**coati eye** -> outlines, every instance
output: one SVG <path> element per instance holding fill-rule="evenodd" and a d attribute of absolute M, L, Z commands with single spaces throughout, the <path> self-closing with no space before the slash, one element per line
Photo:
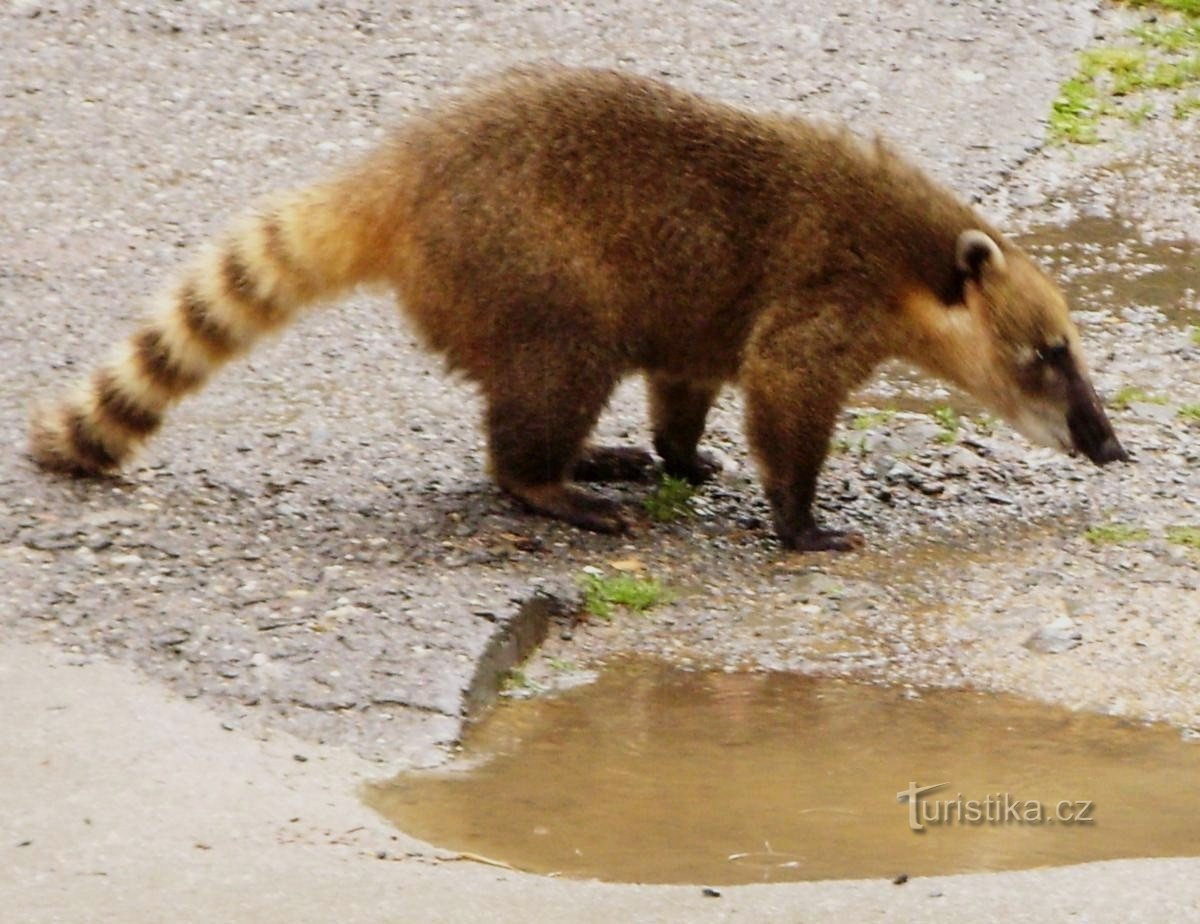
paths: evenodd
<path fill-rule="evenodd" d="M 1042 364 L 1057 366 L 1067 359 L 1069 352 L 1069 348 L 1067 344 L 1063 343 L 1057 345 L 1041 347 L 1035 350 L 1035 355 Z"/>

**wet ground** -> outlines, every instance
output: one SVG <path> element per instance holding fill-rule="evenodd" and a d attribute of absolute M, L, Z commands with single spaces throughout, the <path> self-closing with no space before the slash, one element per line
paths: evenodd
<path fill-rule="evenodd" d="M 674 16 L 645 4 L 453 6 L 410 3 L 402 13 L 364 2 L 184 5 L 21 1 L 0 11 L 1 60 L 0 271 L 0 442 L 0 632 L 13 641 L 51 643 L 81 662 L 110 656 L 219 711 L 227 727 L 345 745 L 394 767 L 441 762 L 469 710 L 531 629 L 522 613 L 554 613 L 544 654 L 525 670 L 530 683 L 554 686 L 607 659 L 640 652 L 683 665 L 794 671 L 911 686 L 1007 691 L 1096 713 L 1165 720 L 1186 737 L 1200 729 L 1200 553 L 1179 538 L 1200 524 L 1200 429 L 1187 409 L 1200 405 L 1196 246 L 1200 238 L 1200 119 L 1151 118 L 1095 148 L 1043 148 L 1044 118 L 1078 47 L 1113 26 L 1088 3 L 841 5 L 699 3 Z M 867 533 L 868 551 L 840 558 L 786 555 L 775 545 L 743 442 L 737 396 L 723 396 L 706 440 L 727 462 L 726 474 L 692 501 L 693 515 L 669 525 L 644 520 L 629 540 L 592 536 L 522 515 L 486 482 L 472 390 L 444 377 L 383 299 L 363 295 L 309 319 L 186 404 L 126 476 L 98 484 L 46 479 L 21 454 L 26 405 L 91 365 L 184 255 L 255 195 L 320 173 L 447 88 L 511 62 L 547 57 L 655 73 L 743 105 L 842 116 L 863 130 L 881 128 L 940 177 L 976 199 L 1069 283 L 1100 392 L 1120 403 L 1112 418 L 1137 463 L 1103 470 L 1037 449 L 941 387 L 891 368 L 848 411 L 821 485 L 824 516 Z M 674 598 L 646 613 L 580 621 L 579 580 L 584 568 L 654 576 Z M 640 387 L 622 389 L 600 427 L 606 441 L 647 442 Z M 1089 528 L 1127 526 L 1119 541 L 1087 538 Z M 947 405 L 961 412 L 953 432 L 930 413 Z M 636 506 L 646 488 L 619 489 Z"/>
<path fill-rule="evenodd" d="M 190 18 L 138 4 L 11 7 L 3 20 L 13 88 L 4 99 L 5 165 L 4 387 L 0 424 L 12 451 L 1 459 L 4 619 L 18 635 L 133 660 L 186 696 L 218 699 L 237 723 L 283 727 L 392 760 L 432 761 L 457 736 L 466 692 L 522 602 L 544 589 L 574 608 L 579 571 L 631 558 L 679 592 L 670 607 L 577 633 L 557 656 L 582 663 L 626 649 L 752 667 L 819 669 L 925 683 L 1023 689 L 1073 705 L 1197 724 L 1186 614 L 1196 595 L 1193 553 L 1164 541 L 1167 526 L 1193 523 L 1198 429 L 1178 411 L 1200 400 L 1194 370 L 1198 347 L 1182 323 L 1197 304 L 1187 258 L 1197 236 L 1195 214 L 1177 194 L 1195 174 L 1195 122 L 1144 125 L 1118 170 L 1035 150 L 1045 111 L 1093 24 L 1087 6 L 1008 8 L 1001 19 L 960 6 L 939 7 L 936 31 L 913 10 L 866 13 L 852 4 L 810 28 L 796 10 L 759 9 L 736 47 L 717 48 L 688 28 L 618 53 L 586 14 L 459 10 L 453 30 L 434 8 L 414 7 L 402 22 L 354 8 L 291 7 L 242 21 L 233 5 L 210 4 Z M 778 80 L 807 90 L 781 103 L 882 128 L 945 179 L 984 199 L 1053 262 L 1084 256 L 1071 270 L 1098 386 L 1108 396 L 1135 385 L 1167 403 L 1134 403 L 1114 416 L 1139 465 L 1102 471 L 1029 447 L 1002 425 L 966 416 L 952 441 L 927 411 L 947 404 L 973 414 L 971 403 L 902 371 L 888 370 L 857 403 L 907 412 L 866 426 L 850 413 L 821 485 L 826 519 L 864 530 L 872 550 L 839 561 L 780 553 L 744 447 L 737 396 L 724 396 L 706 441 L 726 459 L 727 475 L 695 500 L 696 515 L 669 527 L 645 520 L 631 541 L 592 536 L 522 515 L 486 481 L 472 389 L 442 376 L 384 301 L 364 297 L 310 319 L 181 407 L 162 436 L 123 478 L 93 485 L 45 479 L 20 455 L 26 406 L 90 365 L 180 258 L 252 194 L 292 182 L 375 138 L 386 116 L 399 117 L 463 74 L 551 53 L 657 71 L 747 105 L 781 106 Z M 645 443 L 644 405 L 636 382 L 619 392 L 600 428 L 608 441 Z M 1020 642 L 1065 614 L 1085 627 L 1084 643 L 1047 665 Z M 1131 305 L 1105 281 L 1141 272 L 1141 236 L 1153 239 L 1164 284 Z M 1125 518 L 1151 533 L 1132 547 L 1097 547 L 1081 538 L 1087 525 Z M 930 60 L 955 77 L 955 94 L 899 91 L 925 78 Z M 802 589 L 813 570 L 850 587 L 840 595 Z M 1167 238 L 1150 230 L 1162 200 Z M 320 137 L 309 127 L 317 110 L 328 112 Z M 643 487 L 621 493 L 638 506 Z"/>
<path fill-rule="evenodd" d="M 460 755 L 445 769 L 415 772 L 367 790 L 366 802 L 406 832 L 430 843 L 541 873 L 610 881 L 726 884 L 848 878 L 888 879 L 1051 866 L 1114 858 L 1200 855 L 1200 751 L 1167 725 L 1152 726 L 1053 707 L 1014 697 L 956 690 L 930 693 L 775 673 L 686 672 L 651 662 L 625 662 L 605 670 L 596 682 L 557 695 L 503 703 L 468 735 Z M 917 791 L 915 803 L 897 796 L 911 786 Z"/>

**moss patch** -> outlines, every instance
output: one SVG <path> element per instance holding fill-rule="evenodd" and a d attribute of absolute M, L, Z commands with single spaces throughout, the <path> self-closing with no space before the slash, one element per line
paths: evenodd
<path fill-rule="evenodd" d="M 1168 541 L 1174 544 L 1183 545 L 1200 551 L 1200 526 L 1178 525 L 1167 528 L 1166 533 Z"/>
<path fill-rule="evenodd" d="M 1145 528 L 1119 523 L 1112 523 L 1092 527 L 1085 531 L 1084 535 L 1087 540 L 1095 544 L 1119 544 L 1143 541 L 1150 537 L 1149 531 Z"/>

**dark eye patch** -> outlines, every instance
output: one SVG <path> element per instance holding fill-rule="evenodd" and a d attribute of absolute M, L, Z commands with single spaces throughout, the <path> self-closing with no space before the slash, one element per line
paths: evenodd
<path fill-rule="evenodd" d="M 1070 353 L 1068 345 L 1064 343 L 1051 346 L 1045 346 L 1036 350 L 1037 359 L 1044 364 L 1061 368 L 1065 364 L 1069 361 Z"/>

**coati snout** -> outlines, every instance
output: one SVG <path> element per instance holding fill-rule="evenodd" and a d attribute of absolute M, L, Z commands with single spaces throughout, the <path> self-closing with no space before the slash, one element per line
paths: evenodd
<path fill-rule="evenodd" d="M 808 550 L 853 548 L 862 537 L 820 527 L 813 515 L 814 486 L 846 396 L 886 357 L 905 356 L 982 398 L 1032 439 L 1083 452 L 1098 463 L 1125 458 L 1087 376 L 1077 334 L 1059 291 L 1032 262 L 959 199 L 882 145 L 795 118 L 749 114 L 646 79 L 609 71 L 551 68 L 515 71 L 401 128 L 384 145 L 331 179 L 266 202 L 186 267 L 161 299 L 160 310 L 78 390 L 32 417 L 31 454 L 45 468 L 85 475 L 113 471 L 160 426 L 167 408 L 306 306 L 366 282 L 391 286 L 427 345 L 478 385 L 483 395 L 492 474 L 501 487 L 533 510 L 594 530 L 621 532 L 629 521 L 616 504 L 575 485 L 576 478 L 622 477 L 644 469 L 644 453 L 585 445 L 616 382 L 632 372 L 647 376 L 655 448 L 666 471 L 699 482 L 716 467 L 698 448 L 708 410 L 723 383 L 745 391 L 747 433 L 783 545 Z"/>

